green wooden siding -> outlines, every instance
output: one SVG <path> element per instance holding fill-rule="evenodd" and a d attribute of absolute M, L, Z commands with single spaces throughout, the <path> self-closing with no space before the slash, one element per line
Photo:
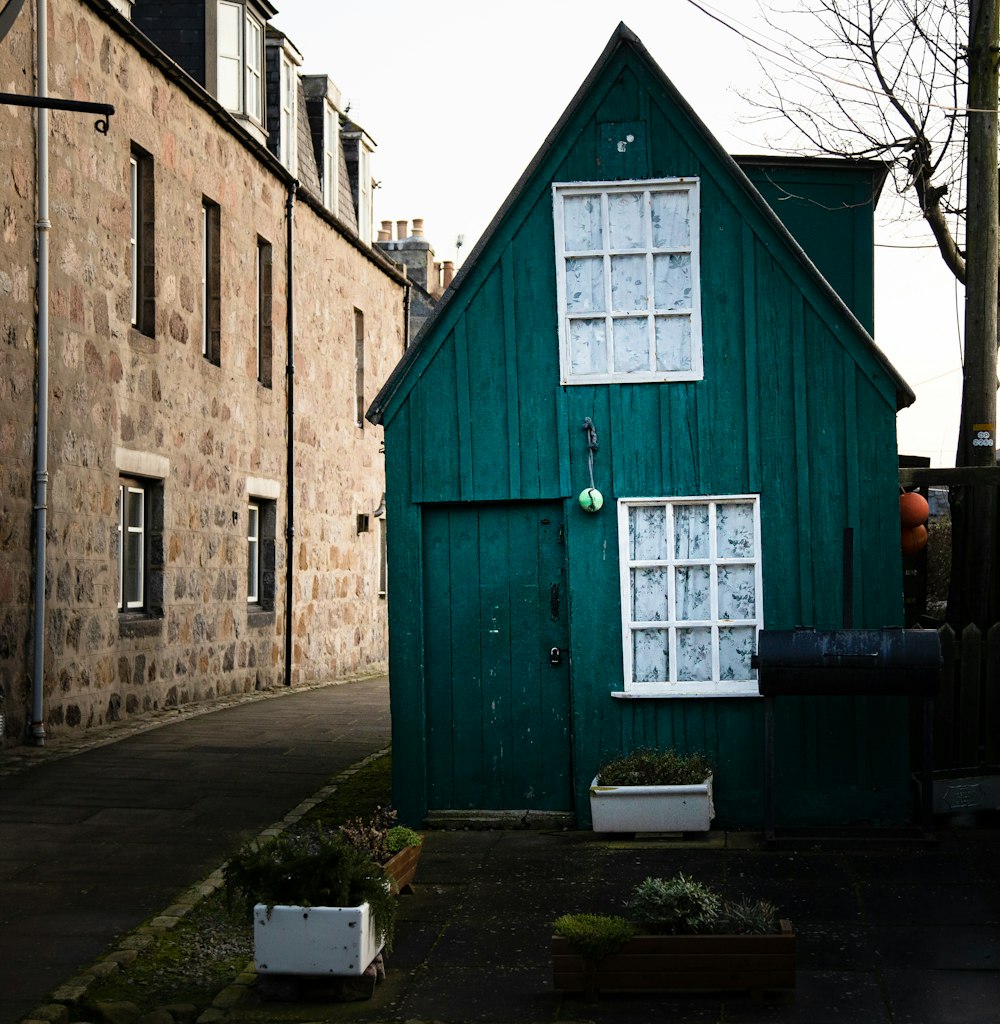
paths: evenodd
<path fill-rule="evenodd" d="M 856 531 L 855 625 L 882 626 L 901 623 L 900 558 L 895 492 L 895 393 L 892 381 L 844 312 L 799 262 L 770 220 L 735 187 L 732 173 L 678 108 L 672 107 L 645 66 L 625 52 L 612 62 L 561 132 L 424 342 L 385 418 L 389 500 L 391 658 L 397 803 L 404 818 L 417 822 L 428 807 L 472 806 L 478 798 L 499 806 L 528 806 L 478 774 L 495 761 L 499 735 L 511 744 L 518 729 L 514 716 L 503 720 L 491 741 L 476 710 L 484 705 L 473 679 L 481 648 L 467 649 L 473 665 L 458 672 L 454 663 L 463 642 L 454 622 L 442 626 L 445 607 L 483 608 L 470 579 L 445 568 L 466 545 L 494 576 L 517 554 L 496 515 L 494 535 L 451 536 L 473 522 L 456 511 L 459 503 L 556 501 L 564 511 L 572 658 L 572 789 L 579 821 L 588 823 L 587 786 L 600 760 L 640 743 L 703 750 L 718 762 L 716 795 L 720 824 L 756 824 L 761 820 L 762 712 L 757 699 L 621 700 L 608 695 L 623 688 L 616 498 L 760 493 L 765 627 L 840 626 L 843 528 Z M 551 182 L 635 176 L 698 176 L 701 181 L 701 253 L 704 381 L 686 383 L 559 387 Z M 906 712 L 900 701 L 788 699 L 778 705 L 779 813 L 796 820 L 898 817 L 907 810 Z M 594 472 L 606 509 L 593 517 L 580 512 L 574 497 L 589 484 L 583 418 L 591 417 L 601 439 Z M 608 129 L 627 122 L 647 126 L 642 142 L 617 160 Z M 457 705 L 459 675 L 470 683 Z M 462 625 L 483 637 L 483 621 Z"/>

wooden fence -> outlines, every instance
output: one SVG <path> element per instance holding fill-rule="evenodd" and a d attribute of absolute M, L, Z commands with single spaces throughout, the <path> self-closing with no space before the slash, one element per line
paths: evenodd
<path fill-rule="evenodd" d="M 935 703 L 934 728 L 934 770 L 964 769 L 1000 765 L 1000 623 L 994 623 L 984 635 L 975 625 L 967 625 L 958 636 L 947 624 L 939 629 L 944 665 L 942 687 Z M 911 746 L 919 760 L 921 746 L 917 743 Z M 914 718 L 919 722 L 919 711 L 915 708 Z"/>

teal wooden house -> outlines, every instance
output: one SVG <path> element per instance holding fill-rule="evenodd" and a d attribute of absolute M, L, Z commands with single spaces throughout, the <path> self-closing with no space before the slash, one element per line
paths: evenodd
<path fill-rule="evenodd" d="M 564 811 L 589 825 L 588 787 L 601 761 L 640 745 L 704 751 L 715 762 L 717 822 L 726 825 L 761 823 L 764 717 L 751 662 L 759 629 L 842 626 L 844 528 L 853 528 L 857 555 L 853 589 L 855 626 L 899 626 L 902 613 L 894 416 L 914 395 L 872 342 L 872 211 L 882 177 L 877 165 L 729 157 L 630 30 L 622 25 L 463 267 L 444 301 L 378 395 L 367 415 L 385 427 L 394 798 L 402 818 L 414 824 L 437 811 Z M 897 698 L 786 698 L 777 707 L 778 822 L 900 820 L 909 814 L 906 707 Z M 603 508 L 586 511 L 578 499 L 591 485 L 591 461 Z"/>

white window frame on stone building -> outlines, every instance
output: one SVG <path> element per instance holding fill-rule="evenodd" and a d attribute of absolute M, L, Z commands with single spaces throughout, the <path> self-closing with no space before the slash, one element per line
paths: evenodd
<path fill-rule="evenodd" d="M 150 337 L 155 337 L 155 200 L 152 155 L 133 143 L 130 150 L 129 173 L 130 227 L 130 291 L 131 323 L 134 328 Z"/>
<path fill-rule="evenodd" d="M 360 240 L 369 246 L 372 242 L 373 222 L 373 192 L 371 162 L 372 150 L 366 145 L 363 133 L 358 144 L 358 229 Z"/>
<path fill-rule="evenodd" d="M 552 185 L 559 329 L 561 382 L 566 385 L 581 384 L 693 381 L 703 379 L 700 288 L 699 181 L 693 177 L 615 182 L 557 183 Z"/>
<path fill-rule="evenodd" d="M 271 479 L 249 478 L 247 482 L 247 496 L 246 512 L 248 521 L 246 531 L 248 624 L 261 626 L 273 624 L 276 594 L 276 556 L 277 500 L 280 496 L 281 490 L 279 482 Z"/>
<path fill-rule="evenodd" d="M 337 215 L 339 202 L 339 165 L 340 131 L 339 113 L 333 103 L 326 98 L 323 109 L 324 140 L 323 151 L 323 200 L 325 207 L 333 213 Z"/>
<path fill-rule="evenodd" d="M 202 318 L 201 351 L 204 358 L 215 365 L 221 365 L 221 209 L 218 204 L 203 196 L 201 214 L 201 305 Z"/>
<path fill-rule="evenodd" d="M 622 499 L 618 503 L 619 554 L 622 619 L 622 640 L 625 689 L 622 697 L 683 697 L 758 696 L 756 673 L 749 665 L 759 631 L 763 626 L 760 508 L 759 495 L 741 495 Z"/>
<path fill-rule="evenodd" d="M 280 92 L 279 111 L 279 160 L 293 174 L 297 174 L 298 72 L 296 63 L 286 47 L 281 48 L 279 63 Z"/>
<path fill-rule="evenodd" d="M 247 507 L 247 539 L 248 549 L 247 596 L 248 604 L 258 604 L 261 590 L 260 581 L 261 556 L 260 535 L 261 520 L 259 504 L 251 499 Z"/>
<path fill-rule="evenodd" d="M 162 627 L 164 592 L 164 563 L 165 481 L 169 473 L 169 460 L 159 455 L 118 448 L 114 456 L 119 475 L 116 517 L 116 598 L 122 635 L 157 635 Z"/>
<path fill-rule="evenodd" d="M 264 41 L 264 22 L 250 11 L 246 3 L 235 0 L 217 0 L 216 15 L 216 99 L 233 114 L 245 116 L 259 126 L 263 126 L 264 99 L 263 94 Z"/>

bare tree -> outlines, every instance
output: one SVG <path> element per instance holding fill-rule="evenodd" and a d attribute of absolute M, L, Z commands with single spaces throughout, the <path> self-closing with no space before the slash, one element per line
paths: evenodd
<path fill-rule="evenodd" d="M 884 160 L 888 163 L 897 192 L 928 223 L 946 265 L 958 280 L 965 284 L 965 205 L 963 201 L 967 135 L 966 102 L 968 83 L 969 0 L 816 0 L 788 5 L 773 0 L 765 17 L 778 44 L 757 51 L 766 79 L 763 95 L 746 98 L 775 129 L 770 142 L 777 147 L 801 152 L 804 147 L 817 154 Z"/>
<path fill-rule="evenodd" d="M 887 162 L 898 193 L 926 221 L 946 267 L 966 289 L 965 348 L 962 404 L 956 465 L 994 467 L 998 339 L 997 222 L 997 24 L 1000 19 L 999 0 L 772 0 L 766 18 L 777 44 L 757 51 L 766 79 L 763 95 L 749 99 L 779 130 L 779 147 L 844 157 L 879 159 Z M 996 530 L 993 487 L 952 488 L 953 565 L 949 620 L 988 622 L 1000 575 L 992 570 Z"/>

